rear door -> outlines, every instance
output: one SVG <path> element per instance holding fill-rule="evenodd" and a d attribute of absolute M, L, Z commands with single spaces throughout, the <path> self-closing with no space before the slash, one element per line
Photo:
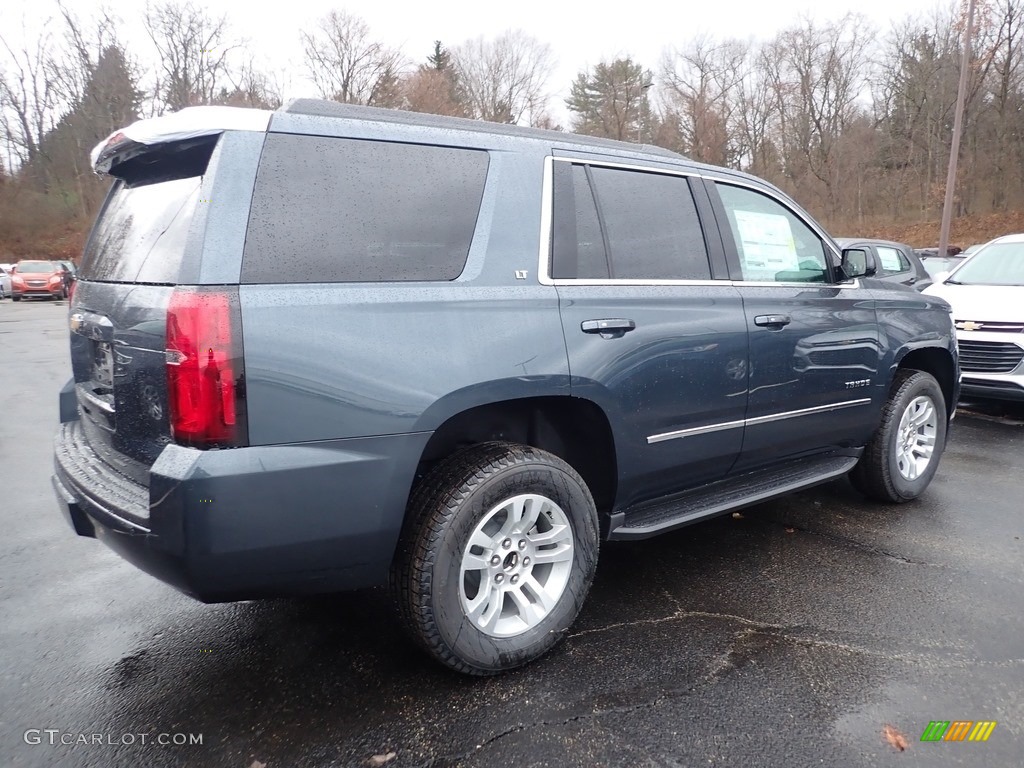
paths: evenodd
<path fill-rule="evenodd" d="M 626 506 L 724 476 L 736 458 L 742 443 L 747 371 L 747 335 L 739 293 L 725 279 L 724 251 L 717 229 L 701 222 L 714 220 L 701 182 L 684 174 L 648 169 L 609 166 L 600 162 L 549 158 L 548 178 L 553 192 L 551 281 L 557 286 L 562 324 L 568 352 L 573 394 L 596 402 L 608 413 L 615 438 L 620 485 L 619 506 Z"/>
<path fill-rule="evenodd" d="M 875 424 L 875 405 L 884 394 L 879 373 L 880 346 L 873 299 L 858 281 L 837 282 L 838 254 L 803 216 L 781 200 L 757 188 L 719 181 L 708 185 L 719 220 L 732 275 L 741 294 L 750 340 L 750 366 L 744 444 L 735 471 L 739 472 L 791 457 L 866 442 Z"/>
<path fill-rule="evenodd" d="M 156 145 L 127 163 L 115 181 L 86 245 L 70 310 L 71 359 L 83 437 L 89 448 L 114 468 L 139 483 L 148 483 L 148 469 L 171 438 L 167 377 L 167 310 L 176 286 L 227 281 L 224 276 L 211 277 L 209 263 L 204 269 L 200 258 L 212 238 L 230 238 L 233 206 L 244 205 L 243 226 L 263 133 L 230 133 L 183 145 Z M 242 240 L 239 235 L 235 255 L 226 246 L 210 254 L 221 260 L 216 268 L 239 274 Z M 251 164 L 248 192 L 239 164 Z M 233 169 L 218 176 L 214 169 L 221 163 Z"/>

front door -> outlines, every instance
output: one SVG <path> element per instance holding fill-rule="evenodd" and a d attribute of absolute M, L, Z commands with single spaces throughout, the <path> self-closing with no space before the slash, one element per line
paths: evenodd
<path fill-rule="evenodd" d="M 710 193 L 717 212 L 729 222 L 721 227 L 730 267 L 741 295 L 750 339 L 750 372 L 743 449 L 734 471 L 750 469 L 787 458 L 865 443 L 875 422 L 878 377 L 879 341 L 873 298 L 857 281 L 838 281 L 838 256 L 810 224 L 781 201 L 760 190 L 719 182 L 711 185 Z"/>

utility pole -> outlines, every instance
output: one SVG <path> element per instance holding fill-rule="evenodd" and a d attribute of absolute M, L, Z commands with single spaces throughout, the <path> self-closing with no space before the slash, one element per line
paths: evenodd
<path fill-rule="evenodd" d="M 962 128 L 964 107 L 971 54 L 975 5 L 975 0 L 968 0 L 968 12 L 955 111 L 953 132 L 940 232 L 938 255 L 942 258 L 946 256 L 949 239 L 955 183 Z"/>
<path fill-rule="evenodd" d="M 638 107 L 639 114 L 637 130 L 637 143 L 643 144 L 643 138 L 642 133 L 644 126 L 645 115 L 649 115 L 649 111 L 646 107 L 646 99 L 648 91 L 653 85 L 653 79 L 640 85 L 640 101 Z"/>

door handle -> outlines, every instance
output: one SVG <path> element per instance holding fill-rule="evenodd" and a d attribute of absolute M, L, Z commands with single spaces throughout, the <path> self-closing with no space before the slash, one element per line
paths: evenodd
<path fill-rule="evenodd" d="M 581 324 L 581 330 L 585 333 L 598 334 L 605 338 L 620 338 L 626 333 L 635 329 L 637 324 L 632 319 L 616 318 L 611 319 L 598 319 L 583 321 Z"/>
<path fill-rule="evenodd" d="M 763 315 L 755 316 L 754 321 L 755 325 L 765 327 L 778 329 L 788 325 L 791 321 L 790 315 L 781 314 L 772 314 L 770 315 Z"/>

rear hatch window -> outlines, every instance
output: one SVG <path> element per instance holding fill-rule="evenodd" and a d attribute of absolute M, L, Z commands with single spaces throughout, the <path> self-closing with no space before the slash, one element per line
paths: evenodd
<path fill-rule="evenodd" d="M 80 278 L 94 281 L 168 284 L 176 282 L 181 268 L 187 236 L 199 198 L 202 176 L 133 185 L 119 179 L 112 191 L 90 238 L 83 259 Z"/>

